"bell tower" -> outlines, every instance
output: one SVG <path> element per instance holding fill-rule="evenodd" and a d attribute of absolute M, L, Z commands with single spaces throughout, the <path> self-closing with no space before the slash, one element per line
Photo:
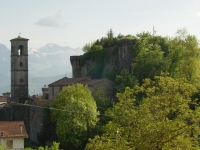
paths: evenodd
<path fill-rule="evenodd" d="M 18 37 L 10 40 L 11 42 L 11 99 L 13 100 L 17 98 L 22 99 L 28 98 L 28 40 L 30 39 L 23 38 L 19 36 Z"/>

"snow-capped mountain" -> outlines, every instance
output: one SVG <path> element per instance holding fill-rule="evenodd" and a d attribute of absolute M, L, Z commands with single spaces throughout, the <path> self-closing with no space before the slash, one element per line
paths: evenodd
<path fill-rule="evenodd" d="M 63 47 L 56 44 L 46 44 L 46 45 L 38 49 L 30 49 L 29 52 L 29 73 L 34 76 L 43 77 L 50 76 L 48 75 L 54 76 L 67 73 L 72 72 L 70 61 L 70 56 L 73 55 L 79 55 L 83 54 L 83 50 L 82 52 L 81 48 L 77 48 L 73 49 L 73 48 L 67 46 Z"/>
<path fill-rule="evenodd" d="M 29 93 L 33 93 L 34 90 L 37 95 L 37 92 L 42 90 L 41 89 L 44 84 L 48 85 L 50 81 L 48 77 L 55 77 L 51 79 L 53 79 L 57 76 L 57 77 L 62 76 L 66 76 L 70 77 L 71 75 L 72 70 L 70 62 L 70 56 L 75 55 L 79 55 L 83 54 L 83 51 L 79 48 L 73 48 L 66 46 L 60 46 L 56 44 L 51 43 L 37 49 L 31 48 L 28 50 L 29 56 Z M 0 93 L 10 91 L 10 51 L 5 45 L 1 44 L 0 45 L 0 71 L 1 69 L 0 76 Z M 42 80 L 40 80 L 37 84 L 37 78 L 42 78 Z M 54 82 L 53 80 L 51 81 Z"/>

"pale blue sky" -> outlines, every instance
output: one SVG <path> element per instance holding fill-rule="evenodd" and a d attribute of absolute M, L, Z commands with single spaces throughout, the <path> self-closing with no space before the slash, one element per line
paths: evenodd
<path fill-rule="evenodd" d="M 79 47 L 83 47 L 84 44 L 102 37 L 105 36 L 107 31 L 111 28 L 113 29 L 115 35 L 122 34 L 132 34 L 134 35 L 143 31 L 153 32 L 153 24 L 158 35 L 167 36 L 174 36 L 176 31 L 181 28 L 186 28 L 189 33 L 195 35 L 200 39 L 200 0 L 2 0 L 0 4 L 0 43 L 4 44 L 10 49 L 10 39 L 17 37 L 20 32 L 21 36 L 30 39 L 29 44 L 29 48 L 39 48 L 48 43 L 55 43 L 64 46 L 69 46 L 74 48 Z"/>

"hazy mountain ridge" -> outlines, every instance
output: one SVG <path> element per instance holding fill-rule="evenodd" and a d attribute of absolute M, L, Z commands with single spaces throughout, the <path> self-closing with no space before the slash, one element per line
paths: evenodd
<path fill-rule="evenodd" d="M 44 85 L 45 84 L 47 85 L 55 81 L 53 79 L 57 80 L 62 77 L 67 76 L 67 77 L 71 77 L 72 68 L 71 67 L 70 60 L 70 56 L 73 55 L 79 55 L 83 54 L 83 51 L 79 48 L 72 48 L 68 46 L 60 46 L 56 44 L 50 43 L 42 47 L 37 49 L 31 48 L 29 50 L 29 82 L 29 94 L 32 95 L 33 93 L 37 94 L 41 93 L 41 89 Z M 1 93 L 10 91 L 10 51 L 5 45 L 1 44 L 0 45 L 0 71 L 1 69 L 0 76 L 0 95 L 2 94 Z"/>
<path fill-rule="evenodd" d="M 68 46 L 63 47 L 56 44 L 49 43 L 51 44 L 46 44 L 46 45 L 38 49 L 31 49 L 29 55 L 29 73 L 35 76 L 42 77 L 40 76 L 46 77 L 44 76 L 49 76 L 51 73 L 51 76 L 56 76 L 58 75 L 67 73 L 72 72 L 70 61 L 70 56 L 73 55 L 79 55 L 83 54 L 83 50 L 82 52 L 81 48 L 76 48 L 74 49 Z"/>

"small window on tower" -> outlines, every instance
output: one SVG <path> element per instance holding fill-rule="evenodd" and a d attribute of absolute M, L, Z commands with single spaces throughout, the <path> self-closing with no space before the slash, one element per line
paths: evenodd
<path fill-rule="evenodd" d="M 21 45 L 19 46 L 18 55 L 23 55 L 23 46 Z"/>
<path fill-rule="evenodd" d="M 23 62 L 20 62 L 20 67 L 23 67 Z"/>

